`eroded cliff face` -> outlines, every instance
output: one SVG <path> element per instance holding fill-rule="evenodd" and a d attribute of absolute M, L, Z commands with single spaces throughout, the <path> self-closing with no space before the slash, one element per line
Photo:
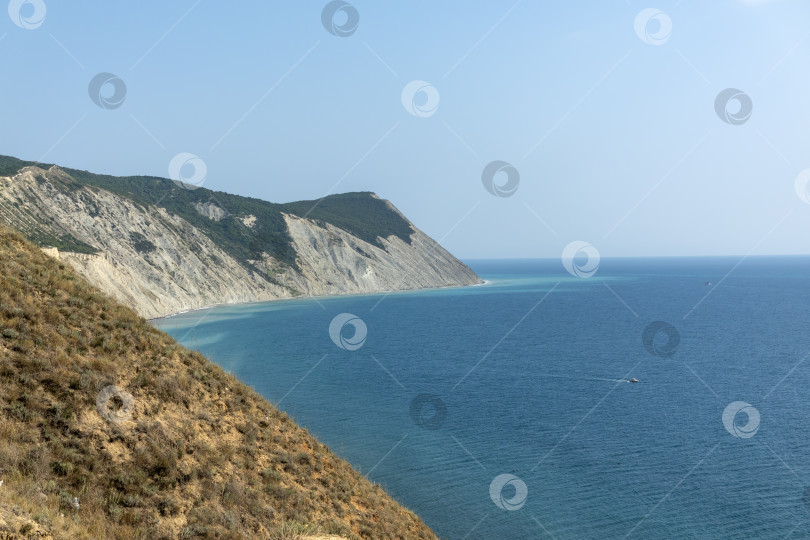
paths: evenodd
<path fill-rule="evenodd" d="M 295 255 L 295 265 L 280 263 L 271 254 L 263 253 L 254 261 L 240 262 L 226 252 L 198 228 L 162 207 L 137 205 L 129 199 L 102 189 L 81 185 L 56 166 L 46 170 L 27 166 L 13 177 L 0 177 L 0 222 L 18 230 L 31 239 L 71 237 L 94 249 L 96 253 L 50 250 L 51 254 L 67 262 L 91 283 L 148 319 L 215 304 L 251 302 L 299 296 L 350 294 L 478 284 L 482 282 L 474 272 L 414 226 L 409 243 L 395 236 L 380 239 L 379 246 L 365 241 L 329 223 L 318 222 L 287 213 L 282 213 Z M 228 215 L 225 210 L 206 205 L 196 209 L 208 218 L 219 221 Z M 255 215 L 233 217 L 240 226 L 252 229 L 258 225 Z"/>
<path fill-rule="evenodd" d="M 324 227 L 309 220 L 285 214 L 285 218 L 295 249 L 300 272 L 290 272 L 286 277 L 290 284 L 307 295 L 332 295 L 467 285 L 480 283 L 479 278 L 466 266 L 421 231 L 415 229 L 410 244 L 394 236 L 382 240 L 383 248 L 365 242 L 338 228 L 328 224 Z"/>

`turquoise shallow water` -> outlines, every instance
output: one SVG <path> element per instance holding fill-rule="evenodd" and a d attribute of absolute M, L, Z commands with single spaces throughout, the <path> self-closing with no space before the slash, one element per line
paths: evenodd
<path fill-rule="evenodd" d="M 810 348 L 810 257 L 748 258 L 724 279 L 738 258 L 606 259 L 590 279 L 573 278 L 555 261 L 470 261 L 471 266 L 490 283 L 481 287 L 287 301 L 211 308 L 153 322 L 183 343 L 197 349 L 267 397 L 425 520 L 443 538 L 594 538 L 810 538 L 810 410 Z M 368 330 L 364 343 L 352 351 L 354 340 L 351 322 L 331 339 L 330 322 L 344 312 L 358 317 Z"/>

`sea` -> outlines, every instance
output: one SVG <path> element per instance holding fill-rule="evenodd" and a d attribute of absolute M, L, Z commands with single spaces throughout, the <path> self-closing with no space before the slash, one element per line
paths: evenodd
<path fill-rule="evenodd" d="M 156 320 L 152 323 L 247 383 L 421 518 L 443 539 L 810 538 L 810 257 L 603 258 L 597 267 L 570 272 L 557 260 L 465 260 L 487 282 L 481 286 L 349 296 L 313 298 L 216 307 Z"/>

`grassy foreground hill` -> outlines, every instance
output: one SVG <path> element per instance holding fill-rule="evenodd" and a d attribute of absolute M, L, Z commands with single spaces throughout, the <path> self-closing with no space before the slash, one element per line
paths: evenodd
<path fill-rule="evenodd" d="M 302 533 L 333 534 L 348 538 L 436 538 L 419 519 L 256 393 L 195 352 L 185 349 L 130 310 L 104 296 L 66 265 L 48 257 L 19 234 L 0 227 L 0 513 L 0 538 L 140 539 L 185 538 L 300 538 Z"/>

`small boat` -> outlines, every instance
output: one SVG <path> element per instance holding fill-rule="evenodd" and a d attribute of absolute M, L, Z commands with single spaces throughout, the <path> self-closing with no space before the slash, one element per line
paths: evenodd
<path fill-rule="evenodd" d="M 631 383 L 635 383 L 639 382 L 638 379 L 634 378 L 632 378 L 627 381 Z"/>
<path fill-rule="evenodd" d="M 706 286 L 710 286 L 713 284 L 709 281 L 706 281 L 705 284 Z"/>

